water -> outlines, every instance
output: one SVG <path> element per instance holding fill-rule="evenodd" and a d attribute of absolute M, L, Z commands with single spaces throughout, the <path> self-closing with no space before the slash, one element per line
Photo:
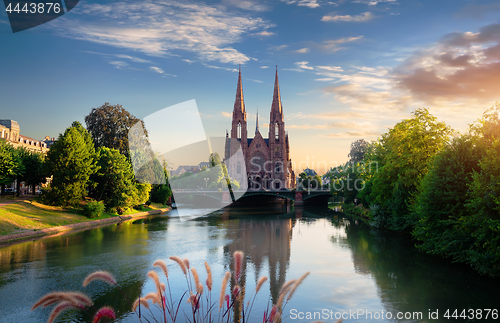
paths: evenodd
<path fill-rule="evenodd" d="M 130 310 L 130 301 L 155 290 L 155 286 L 146 276 L 156 259 L 166 259 L 169 271 L 169 280 L 174 299 L 179 299 L 186 288 L 186 281 L 178 265 L 167 258 L 174 255 L 189 259 L 191 266 L 198 270 L 202 283 L 206 280 L 205 260 L 211 265 L 214 278 L 212 301 L 218 303 L 221 281 L 225 271 L 232 269 L 232 254 L 237 250 L 244 251 L 246 259 L 240 284 L 245 287 L 247 301 L 260 276 L 270 277 L 257 296 L 248 322 L 262 322 L 263 313 L 269 302 L 276 302 L 280 288 L 286 280 L 299 278 L 305 271 L 310 273 L 285 307 L 283 312 L 284 322 L 312 322 L 318 319 L 334 323 L 334 317 L 344 315 L 345 322 L 428 322 L 473 321 L 461 318 L 449 320 L 443 317 L 447 309 L 458 310 L 458 316 L 463 309 L 500 309 L 500 281 L 478 276 L 466 266 L 455 264 L 418 252 L 406 237 L 377 231 L 335 212 L 325 209 L 308 209 L 291 211 L 280 205 L 271 208 L 234 209 L 217 212 L 214 216 L 188 220 L 160 217 L 114 225 L 12 245 L 0 248 L 0 322 L 47 322 L 51 308 L 29 310 L 35 301 L 46 293 L 59 290 L 76 290 L 84 292 L 94 300 L 96 307 L 111 305 L 117 312 L 117 322 L 140 322 Z M 98 269 L 110 271 L 115 275 L 121 290 L 96 281 L 83 289 L 81 284 L 86 275 Z M 88 314 L 71 309 L 60 316 L 57 322 L 92 322 Z M 191 309 L 183 298 L 178 322 L 188 322 L 185 315 Z M 438 320 L 429 319 L 429 313 L 437 312 Z M 403 319 L 396 319 L 397 312 L 402 312 Z M 481 322 L 496 320 L 486 319 L 484 311 Z M 387 312 L 391 313 L 393 319 L 387 319 Z"/>

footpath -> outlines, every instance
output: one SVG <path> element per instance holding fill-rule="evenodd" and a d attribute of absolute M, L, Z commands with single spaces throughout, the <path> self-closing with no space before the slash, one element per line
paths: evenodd
<path fill-rule="evenodd" d="M 55 227 L 24 232 L 0 236 L 0 246 L 3 244 L 8 244 L 22 240 L 37 238 L 44 236 L 61 234 L 62 233 L 73 230 L 78 230 L 105 225 L 113 224 L 134 219 L 146 218 L 151 215 L 159 215 L 171 210 L 171 207 L 159 209 L 127 215 L 112 217 L 104 219 L 83 222 Z"/>

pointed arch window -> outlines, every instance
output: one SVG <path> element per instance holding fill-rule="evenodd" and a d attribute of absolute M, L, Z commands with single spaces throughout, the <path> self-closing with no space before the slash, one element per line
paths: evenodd
<path fill-rule="evenodd" d="M 279 139 L 279 125 L 276 121 L 275 126 L 275 140 L 278 141 L 279 141 L 280 137 Z"/>
<path fill-rule="evenodd" d="M 241 139 L 241 131 L 242 125 L 241 127 L 241 122 L 239 122 L 237 126 L 237 139 Z"/>

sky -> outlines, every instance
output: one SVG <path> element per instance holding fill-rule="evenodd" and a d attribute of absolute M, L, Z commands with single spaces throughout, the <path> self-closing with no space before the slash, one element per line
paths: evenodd
<path fill-rule="evenodd" d="M 346 162 L 351 142 L 360 139 L 375 140 L 402 119 L 410 118 L 414 109 L 425 107 L 434 115 L 462 133 L 500 98 L 500 1 L 435 0 L 431 1 L 395 0 L 274 0 L 138 1 L 121 0 L 117 1 L 82 1 L 70 12 L 45 24 L 17 33 L 12 33 L 6 12 L 0 11 L 0 119 L 14 119 L 20 124 L 22 134 L 33 138 L 56 137 L 76 120 L 83 123 L 85 114 L 107 102 L 120 105 L 141 119 L 161 109 L 190 100 L 196 100 L 207 136 L 225 136 L 226 129 L 230 130 L 239 66 L 241 64 L 249 137 L 253 137 L 256 114 L 259 110 L 260 131 L 266 138 L 273 92 L 275 70 L 277 65 L 286 130 L 289 134 L 291 156 L 297 171 L 309 167 L 323 173 L 328 168 Z"/>

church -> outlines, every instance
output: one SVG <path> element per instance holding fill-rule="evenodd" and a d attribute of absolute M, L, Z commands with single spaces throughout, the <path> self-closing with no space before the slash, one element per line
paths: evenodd
<path fill-rule="evenodd" d="M 264 138 L 260 132 L 257 112 L 254 138 L 248 138 L 247 125 L 247 115 L 244 100 L 241 73 L 240 67 L 238 79 L 235 102 L 232 117 L 231 133 L 226 133 L 225 156 L 224 160 L 228 161 L 231 156 L 236 156 L 237 151 L 241 149 L 243 161 L 226 163 L 230 177 L 241 183 L 248 182 L 248 190 L 275 190 L 295 188 L 295 175 L 292 168 L 288 135 L 285 129 L 284 117 L 280 94 L 277 68 L 275 79 L 273 99 L 271 107 L 268 138 Z"/>

